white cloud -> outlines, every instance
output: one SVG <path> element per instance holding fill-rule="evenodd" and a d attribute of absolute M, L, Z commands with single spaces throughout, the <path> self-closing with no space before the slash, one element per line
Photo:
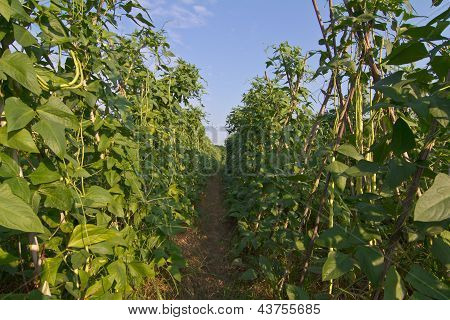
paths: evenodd
<path fill-rule="evenodd" d="M 148 8 L 150 11 L 150 16 L 160 18 L 166 21 L 165 28 L 168 29 L 184 29 L 198 27 L 206 25 L 207 21 L 207 18 L 213 15 L 211 11 L 207 7 L 211 0 L 140 0 L 144 7 Z"/>
<path fill-rule="evenodd" d="M 196 13 L 203 16 L 211 16 L 212 14 L 205 6 L 199 5 L 194 5 L 193 8 Z"/>

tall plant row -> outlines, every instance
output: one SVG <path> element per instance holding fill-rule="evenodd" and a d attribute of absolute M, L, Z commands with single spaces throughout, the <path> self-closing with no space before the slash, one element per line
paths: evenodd
<path fill-rule="evenodd" d="M 176 283 L 181 278 L 180 269 L 184 264 L 180 251 L 170 238 L 192 222 L 195 217 L 194 202 L 202 185 L 204 169 L 212 168 L 218 156 L 217 151 L 205 134 L 202 111 L 197 105 L 203 90 L 199 73 L 195 66 L 173 56 L 162 32 L 155 30 L 146 11 L 137 1 L 83 0 L 53 0 L 49 2 L 30 0 L 1 0 L 0 5 L 0 293 L 4 298 L 118 299 L 136 296 L 135 292 L 144 282 L 155 283 L 156 279 L 163 277 Z"/>
<path fill-rule="evenodd" d="M 268 287 L 273 298 L 389 299 L 446 299 L 450 297 L 448 277 L 450 250 L 450 178 L 448 174 L 449 148 L 449 57 L 447 31 L 450 10 L 439 1 L 430 2 L 436 13 L 425 22 L 416 17 L 408 1 L 393 0 L 373 1 L 344 0 L 341 4 L 312 0 L 311 9 L 316 18 L 323 37 L 319 41 L 324 50 L 302 54 L 300 48 L 284 43 L 273 48 L 273 55 L 267 60 L 265 76 L 254 80 L 249 91 L 243 95 L 242 105 L 235 108 L 228 118 L 228 127 L 226 175 L 230 215 L 238 220 L 238 228 L 234 253 L 238 264 L 246 266 L 240 279 Z M 325 79 L 318 113 L 312 111 L 312 94 L 305 89 L 308 82 Z M 310 70 L 308 65 L 314 55 L 319 62 L 318 70 Z"/>

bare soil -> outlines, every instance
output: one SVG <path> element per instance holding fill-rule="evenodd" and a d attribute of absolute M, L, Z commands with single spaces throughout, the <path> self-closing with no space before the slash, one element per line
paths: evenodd
<path fill-rule="evenodd" d="M 175 241 L 181 248 L 184 256 L 187 261 L 187 266 L 182 270 L 183 278 L 178 290 L 177 299 L 226 299 L 233 282 L 233 272 L 230 260 L 228 254 L 230 250 L 230 242 L 233 230 L 233 223 L 227 218 L 225 209 L 223 203 L 223 197 L 224 193 L 220 174 L 209 178 L 202 198 L 198 207 L 200 214 L 198 223 L 196 228 L 189 229 L 184 233 L 177 236 Z"/>

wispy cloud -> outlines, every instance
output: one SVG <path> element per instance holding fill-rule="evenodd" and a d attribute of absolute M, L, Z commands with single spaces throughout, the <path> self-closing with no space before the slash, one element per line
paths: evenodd
<path fill-rule="evenodd" d="M 165 0 L 141 0 L 141 3 L 150 10 L 150 14 L 151 16 L 165 21 L 165 29 L 185 29 L 205 26 L 209 17 L 213 15 L 208 6 L 212 3 L 211 0 L 171 0 L 173 1 Z"/>

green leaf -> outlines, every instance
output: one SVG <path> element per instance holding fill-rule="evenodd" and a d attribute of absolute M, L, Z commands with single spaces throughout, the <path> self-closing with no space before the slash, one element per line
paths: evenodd
<path fill-rule="evenodd" d="M 3 183 L 0 187 L 0 225 L 10 229 L 19 230 L 25 232 L 45 233 L 44 228 L 40 220 L 31 207 L 20 198 L 14 195 L 8 186 Z"/>
<path fill-rule="evenodd" d="M 421 267 L 414 264 L 409 272 L 405 278 L 406 281 L 415 289 L 421 293 L 434 299 L 442 300 L 443 299 L 450 299 L 450 289 L 445 283 L 441 282 L 438 278 Z"/>
<path fill-rule="evenodd" d="M 0 14 L 9 22 L 10 18 L 13 17 L 18 18 L 23 21 L 28 22 L 32 21 L 30 17 L 25 11 L 22 6 L 19 0 L 13 0 L 9 1 L 10 3 L 9 5 L 7 1 L 2 0 L 4 1 L 0 1 Z"/>
<path fill-rule="evenodd" d="M 112 286 L 113 282 L 113 278 L 110 276 L 106 276 L 108 277 L 104 277 L 97 281 L 90 287 L 86 290 L 84 299 L 87 299 L 91 297 L 97 297 L 109 292 L 109 290 Z"/>
<path fill-rule="evenodd" d="M 443 56 L 434 56 L 430 63 L 431 66 L 434 72 L 440 77 L 446 77 L 447 73 L 450 68 L 450 57 L 447 55 Z"/>
<path fill-rule="evenodd" d="M 346 144 L 339 146 L 339 148 L 337 150 L 338 153 L 345 155 L 354 159 L 358 161 L 364 159 L 364 158 L 356 149 L 353 145 L 347 144 Z"/>
<path fill-rule="evenodd" d="M 330 248 L 344 248 L 346 244 L 346 241 L 348 237 L 348 235 L 342 227 L 336 226 L 335 227 L 322 231 L 316 241 L 316 243 L 318 246 Z"/>
<path fill-rule="evenodd" d="M 23 47 L 28 47 L 32 45 L 37 44 L 37 40 L 36 39 L 28 30 L 21 26 L 14 23 L 13 27 L 15 40 Z"/>
<path fill-rule="evenodd" d="M 415 141 L 414 135 L 408 124 L 401 118 L 398 118 L 394 125 L 393 130 L 391 145 L 390 145 L 392 150 L 397 156 L 401 156 L 403 153 L 412 149 L 416 146 Z"/>
<path fill-rule="evenodd" d="M 329 252 L 328 257 L 323 266 L 322 271 L 322 281 L 326 281 L 339 278 L 340 277 L 351 270 L 352 270 L 354 264 L 351 258 L 347 255 L 336 251 L 331 251 L 333 252 Z"/>
<path fill-rule="evenodd" d="M 326 168 L 327 171 L 338 174 L 342 173 L 347 170 L 348 166 L 345 164 L 341 162 L 337 161 L 333 161 L 333 162 L 329 164 Z"/>
<path fill-rule="evenodd" d="M 306 291 L 301 287 L 295 286 L 296 285 L 287 284 L 286 287 L 286 293 L 288 297 L 289 300 L 310 300 L 310 298 Z"/>
<path fill-rule="evenodd" d="M 394 266 L 391 266 L 387 272 L 386 279 L 384 285 L 384 300 L 403 300 L 406 293 L 405 287 L 400 275 Z"/>
<path fill-rule="evenodd" d="M 18 98 L 14 97 L 6 99 L 4 109 L 7 121 L 8 126 L 7 132 L 9 132 L 24 128 L 35 116 L 35 111 L 24 103 Z"/>
<path fill-rule="evenodd" d="M 33 93 L 37 95 L 41 95 L 41 89 L 37 80 L 37 76 L 31 61 L 28 56 L 19 52 L 15 52 L 7 55 L 6 52 L 0 59 L 0 70 L 15 80 L 21 85 Z"/>
<path fill-rule="evenodd" d="M 65 105 L 58 97 L 52 96 L 49 100 L 42 104 L 43 105 L 38 106 L 36 110 L 41 118 L 47 120 L 51 123 L 58 123 L 68 128 L 77 129 L 78 127 L 78 122 L 76 117 L 73 113 L 70 108 Z"/>
<path fill-rule="evenodd" d="M 60 158 L 63 159 L 66 152 L 65 127 L 59 123 L 50 121 L 43 119 L 33 126 L 33 130 L 40 134 L 49 148 Z"/>
<path fill-rule="evenodd" d="M 127 285 L 127 273 L 126 266 L 122 261 L 118 260 L 113 262 L 107 267 L 108 272 L 116 282 L 115 288 L 121 291 L 125 289 Z"/>
<path fill-rule="evenodd" d="M 117 183 L 121 181 L 121 177 L 117 172 L 113 170 L 109 170 L 104 173 L 105 178 L 106 177 L 108 184 L 112 187 L 117 184 Z"/>
<path fill-rule="evenodd" d="M 8 253 L 10 252 L 4 251 L 0 246 L 0 266 L 7 266 L 11 268 L 14 268 L 18 266 L 20 262 L 18 257 L 14 256 L 15 255 Z"/>
<path fill-rule="evenodd" d="M 416 168 L 415 164 L 407 163 L 402 163 L 395 159 L 391 159 L 388 166 L 389 170 L 383 182 L 392 189 L 399 186 L 403 182 L 407 180 L 415 172 Z"/>
<path fill-rule="evenodd" d="M 370 175 L 378 172 L 379 170 L 379 165 L 373 162 L 372 162 L 365 160 L 360 160 L 356 165 L 351 167 L 344 171 L 349 176 L 356 177 L 360 177 Z"/>
<path fill-rule="evenodd" d="M 344 175 L 337 175 L 333 176 L 333 179 L 335 183 L 338 190 L 342 192 L 344 192 L 346 185 L 347 181 L 347 177 Z"/>
<path fill-rule="evenodd" d="M 43 263 L 43 272 L 41 276 L 41 282 L 47 281 L 50 285 L 54 285 L 56 281 L 57 273 L 60 265 L 62 261 L 62 257 L 56 257 L 52 258 L 46 258 Z"/>
<path fill-rule="evenodd" d="M 63 183 L 59 182 L 55 182 L 50 184 L 41 185 L 38 191 L 42 194 L 46 196 L 44 204 L 46 207 L 55 208 L 63 211 L 67 211 L 71 210 L 73 203 L 73 199 L 72 195 L 70 191 Z"/>
<path fill-rule="evenodd" d="M 149 278 L 154 278 L 156 274 L 155 273 L 155 269 L 153 264 L 148 264 L 140 262 L 131 262 L 127 264 L 131 276 L 136 279 Z"/>
<path fill-rule="evenodd" d="M 384 263 L 384 255 L 377 249 L 373 247 L 361 246 L 356 249 L 355 256 L 356 260 L 358 261 L 362 271 L 366 274 L 368 278 L 372 283 L 377 284 L 379 283 L 383 271 Z"/>
<path fill-rule="evenodd" d="M 124 241 L 117 230 L 112 229 L 108 229 L 94 225 L 90 224 L 86 224 L 82 225 L 78 225 L 75 227 L 69 240 L 68 247 L 79 248 L 83 248 L 90 245 L 101 242 L 106 241 L 121 245 L 125 245 Z"/>
<path fill-rule="evenodd" d="M 76 251 L 71 255 L 70 260 L 73 269 L 80 269 L 85 265 L 87 261 L 90 256 L 90 254 L 87 250 L 83 249 Z"/>
<path fill-rule="evenodd" d="M 16 161 L 13 159 L 8 155 L 4 153 L 0 152 L 0 159 L 1 163 L 0 170 L 0 177 L 7 178 L 20 176 L 20 168 Z"/>
<path fill-rule="evenodd" d="M 29 175 L 29 177 L 33 185 L 36 185 L 50 183 L 56 181 L 58 181 L 61 177 L 59 173 L 58 173 L 53 165 L 49 160 L 45 159 L 39 163 L 39 165 L 37 169 Z"/>
<path fill-rule="evenodd" d="M 417 201 L 414 213 L 414 221 L 431 222 L 442 221 L 450 218 L 450 179 L 449 175 L 440 172 L 436 177 L 433 184 Z"/>
<path fill-rule="evenodd" d="M 110 203 L 108 205 L 108 211 L 112 213 L 118 217 L 124 217 L 123 202 L 123 196 L 119 195 L 114 195 Z"/>
<path fill-rule="evenodd" d="M 113 199 L 111 194 L 105 189 L 99 186 L 92 186 L 87 189 L 86 194 L 84 200 L 84 205 L 93 208 L 98 208 L 105 207 L 110 203 L 111 203 Z"/>
<path fill-rule="evenodd" d="M 256 279 L 257 278 L 257 274 L 255 270 L 251 268 L 243 272 L 239 277 L 239 279 L 245 281 L 251 281 Z"/>
<path fill-rule="evenodd" d="M 433 239 L 433 242 L 431 250 L 431 251 L 435 258 L 439 260 L 447 270 L 450 270 L 450 241 L 441 237 L 437 237 Z"/>
<path fill-rule="evenodd" d="M 8 133 L 8 129 L 6 125 L 6 127 L 0 127 L 0 143 L 10 148 L 31 153 L 39 153 L 39 150 L 37 148 L 29 131 L 25 129 L 22 129 Z"/>
<path fill-rule="evenodd" d="M 0 14 L 9 22 L 12 12 L 11 6 L 9 5 L 8 1 L 0 1 Z"/>
<path fill-rule="evenodd" d="M 10 188 L 13 194 L 19 197 L 27 203 L 30 203 L 31 195 L 31 193 L 28 182 L 23 178 L 21 177 L 13 177 L 4 181 L 4 183 L 8 185 Z"/>
<path fill-rule="evenodd" d="M 428 56 L 428 52 L 424 44 L 420 42 L 409 42 L 399 45 L 395 46 L 392 51 L 387 58 L 387 64 L 392 65 L 401 65 L 411 63 L 422 59 Z"/>

